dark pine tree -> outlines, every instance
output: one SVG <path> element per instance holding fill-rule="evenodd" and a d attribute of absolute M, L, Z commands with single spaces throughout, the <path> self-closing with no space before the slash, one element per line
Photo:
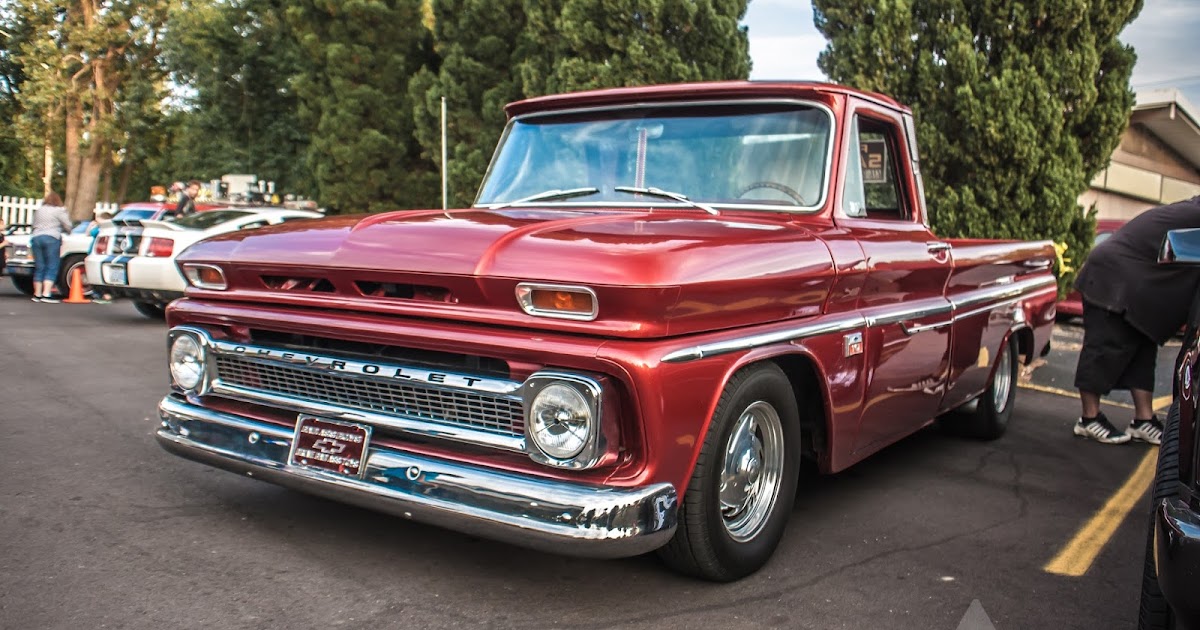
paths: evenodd
<path fill-rule="evenodd" d="M 1068 245 L 1067 256 L 1077 263 L 1090 247 L 1095 218 L 1080 208 L 1076 200 L 1107 162 L 1129 120 L 1134 98 L 1128 83 L 1136 57 L 1133 50 L 1118 40 L 1119 33 L 1139 14 L 1141 0 L 814 0 L 815 23 L 829 41 L 818 65 L 833 81 L 890 95 L 912 107 L 916 116 L 926 190 L 933 225 L 940 235 L 1051 240 Z"/>

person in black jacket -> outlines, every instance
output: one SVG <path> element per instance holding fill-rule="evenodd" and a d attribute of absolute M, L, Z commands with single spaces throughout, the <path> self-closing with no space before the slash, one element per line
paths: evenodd
<path fill-rule="evenodd" d="M 201 188 L 200 182 L 196 180 L 191 180 L 184 189 L 173 213 L 174 218 L 180 218 L 196 212 L 195 199 L 198 195 Z"/>
<path fill-rule="evenodd" d="M 1200 280 L 1200 267 L 1185 265 L 1160 265 L 1156 260 L 1167 231 L 1176 229 L 1200 227 L 1200 196 L 1149 210 L 1132 219 L 1090 253 L 1074 284 L 1083 297 L 1084 337 L 1074 383 L 1080 394 L 1082 415 L 1073 428 L 1075 434 L 1113 445 L 1136 439 L 1154 444 L 1160 444 L 1163 426 L 1153 411 L 1154 374 L 1158 348 L 1184 325 Z M 1128 389 L 1134 400 L 1134 417 L 1126 431 L 1118 431 L 1100 411 L 1100 398 L 1115 389 Z"/>

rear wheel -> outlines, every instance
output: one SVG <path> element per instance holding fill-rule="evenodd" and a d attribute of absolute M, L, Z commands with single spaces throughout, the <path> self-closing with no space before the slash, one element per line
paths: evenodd
<path fill-rule="evenodd" d="M 90 285 L 87 281 L 85 266 L 85 256 L 80 254 L 73 254 L 63 258 L 60 265 L 59 275 L 57 279 L 57 285 L 60 293 L 66 296 L 70 294 L 70 284 L 72 275 L 77 268 L 79 270 L 83 293 L 86 295 L 90 290 Z"/>
<path fill-rule="evenodd" d="M 667 564 L 681 572 L 715 581 L 732 581 L 754 572 L 768 561 L 783 535 L 795 497 L 802 443 L 797 402 L 787 376 L 775 364 L 762 364 L 744 369 L 732 378 L 722 394 L 679 511 L 679 524 L 673 539 L 658 552 Z"/>
<path fill-rule="evenodd" d="M 164 319 L 165 315 L 165 310 L 163 306 L 155 303 L 145 302 L 134 302 L 134 306 L 137 311 L 144 316 L 151 319 Z"/>
<path fill-rule="evenodd" d="M 1015 338 L 1010 336 L 1005 342 L 995 361 L 987 390 L 980 396 L 974 410 L 958 420 L 958 429 L 967 436 L 984 440 L 994 440 L 1002 436 L 1006 431 L 1014 406 L 1019 365 Z"/>
<path fill-rule="evenodd" d="M 34 294 L 33 280 L 31 276 L 12 276 L 10 278 L 15 288 L 25 295 L 30 296 Z"/>
<path fill-rule="evenodd" d="M 1177 627 L 1172 610 L 1158 585 L 1154 545 L 1155 517 L 1151 514 L 1143 566 L 1143 576 L 1139 612 L 1138 630 L 1171 630 Z M 1157 469 L 1153 488 L 1153 505 L 1157 507 L 1160 500 L 1174 496 L 1179 478 L 1179 399 L 1176 399 L 1169 411 L 1160 447 Z"/>

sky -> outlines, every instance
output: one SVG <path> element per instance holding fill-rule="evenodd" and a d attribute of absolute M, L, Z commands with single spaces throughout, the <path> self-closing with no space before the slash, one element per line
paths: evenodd
<path fill-rule="evenodd" d="M 1200 112 L 1200 35 L 1200 0 L 1146 0 L 1141 13 L 1121 35 L 1121 40 L 1135 48 L 1138 58 L 1131 81 L 1134 91 L 1176 87 L 1183 91 L 1194 112 Z M 814 27 L 811 0 L 751 0 L 743 23 L 748 27 L 753 68 L 750 79 L 827 79 L 816 65 L 817 56 L 825 46 L 825 39 Z"/>

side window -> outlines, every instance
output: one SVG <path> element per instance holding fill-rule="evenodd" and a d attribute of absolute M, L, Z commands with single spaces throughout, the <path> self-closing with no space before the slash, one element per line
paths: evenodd
<path fill-rule="evenodd" d="M 861 182 L 864 210 L 857 214 L 851 214 L 847 208 L 847 216 L 863 216 L 874 219 L 891 220 L 908 220 L 911 215 L 907 207 L 898 176 L 897 144 L 895 126 L 867 118 L 856 116 L 854 125 L 858 148 L 848 161 L 847 190 L 849 194 L 850 176 L 857 170 L 857 177 Z M 858 165 L 859 169 L 854 169 L 854 163 Z"/>
<path fill-rule="evenodd" d="M 863 218 L 867 216 L 866 207 L 866 199 L 862 175 L 862 165 L 860 151 L 850 151 L 847 157 L 847 167 L 842 198 L 843 211 L 847 217 Z M 851 146 L 859 145 L 859 135 L 858 120 L 856 116 L 852 123 L 851 136 Z"/>
<path fill-rule="evenodd" d="M 240 230 L 254 229 L 266 226 L 269 223 L 265 220 L 258 220 L 243 225 L 238 228 Z"/>

